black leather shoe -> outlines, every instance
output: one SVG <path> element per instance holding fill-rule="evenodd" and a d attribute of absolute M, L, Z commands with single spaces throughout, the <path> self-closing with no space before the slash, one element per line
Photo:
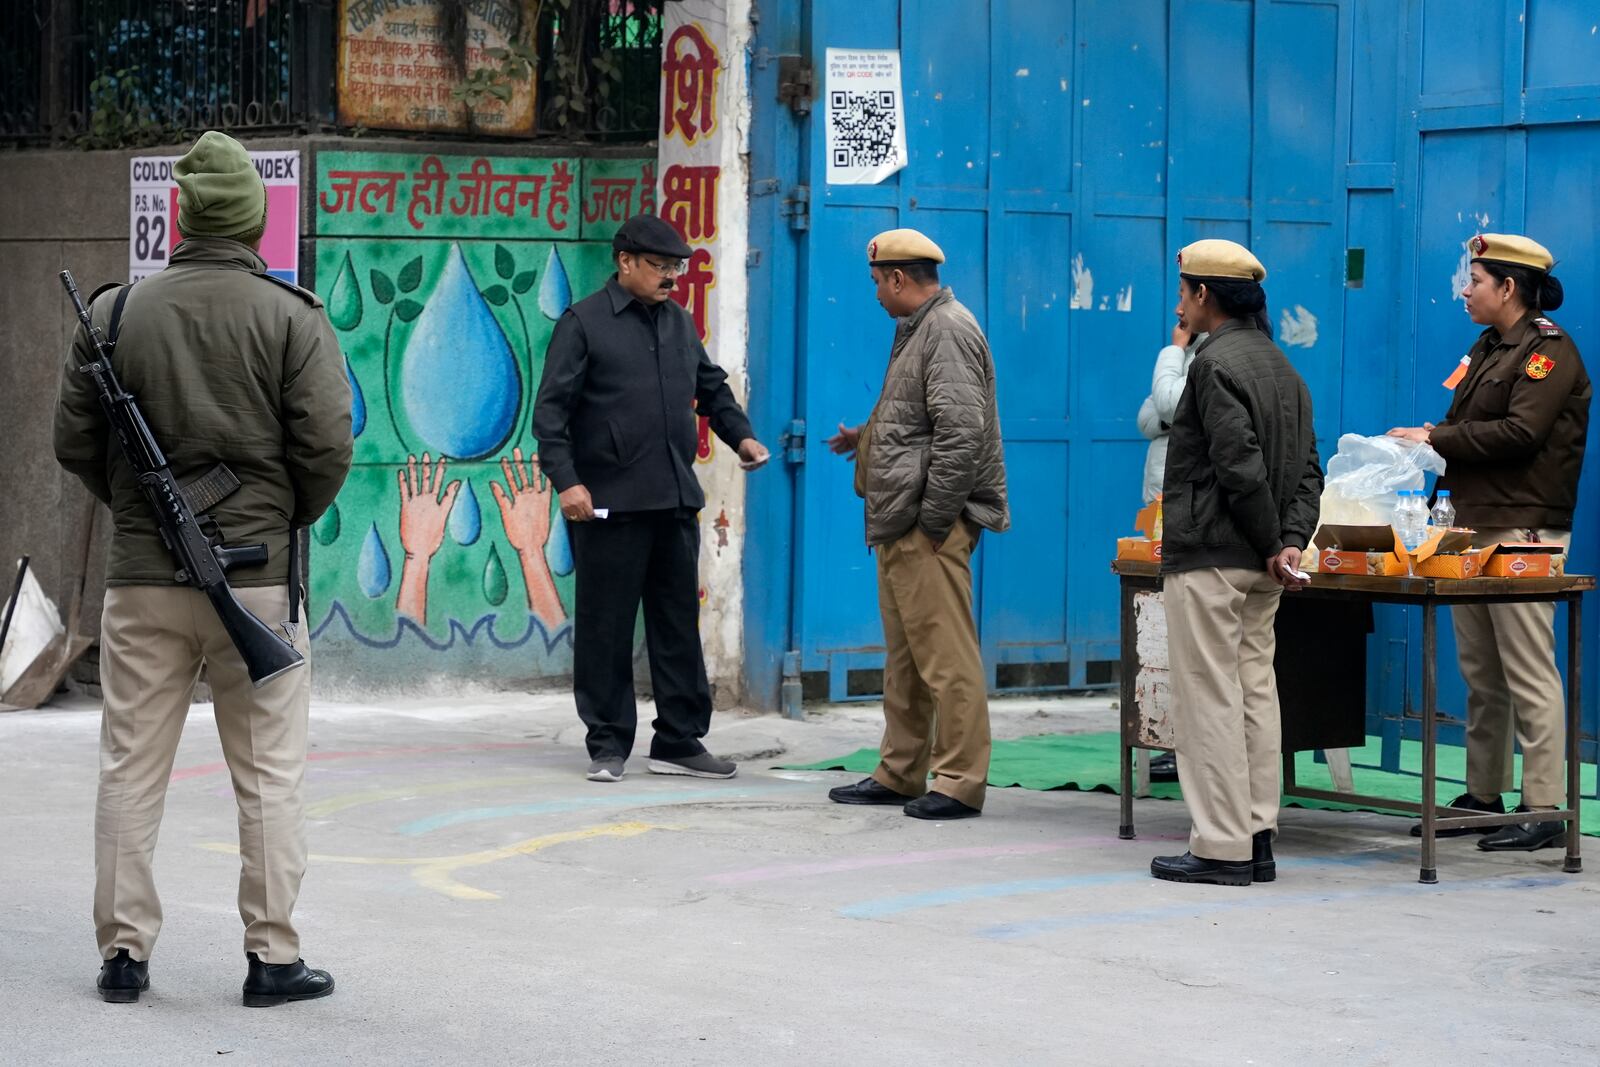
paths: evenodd
<path fill-rule="evenodd" d="M 835 787 L 828 792 L 829 799 L 836 803 L 862 805 L 904 805 L 914 798 L 893 791 L 870 777 L 850 785 Z"/>
<path fill-rule="evenodd" d="M 1252 882 L 1275 882 L 1275 863 L 1272 846 L 1273 830 L 1261 830 L 1252 836 Z"/>
<path fill-rule="evenodd" d="M 903 809 L 905 815 L 925 820 L 944 821 L 977 817 L 981 815 L 981 810 L 967 805 L 954 798 L 934 791 L 930 792 L 907 803 Z"/>
<path fill-rule="evenodd" d="M 1503 800 L 1498 794 L 1490 803 L 1484 803 L 1468 793 L 1463 793 L 1450 802 L 1449 807 L 1478 812 L 1501 814 L 1506 812 Z M 1494 826 L 1482 827 L 1457 827 L 1437 831 L 1435 837 L 1446 838 L 1492 833 L 1501 828 Z M 1419 821 L 1411 826 L 1410 835 L 1414 837 L 1421 837 L 1421 825 Z"/>
<path fill-rule="evenodd" d="M 1565 846 L 1566 840 L 1566 822 L 1557 821 L 1522 822 L 1504 826 L 1479 841 L 1477 846 L 1484 851 L 1533 851 L 1545 848 Z M 1521 814 L 1535 815 L 1524 806 L 1519 805 L 1514 811 Z"/>
<path fill-rule="evenodd" d="M 243 988 L 243 1005 L 249 1007 L 275 1006 L 288 1002 L 314 999 L 330 995 L 334 990 L 334 980 L 329 972 L 307 967 L 302 959 L 290 964 L 263 964 L 254 952 L 246 954 L 249 961 L 247 976 Z"/>
<path fill-rule="evenodd" d="M 1151 782 L 1178 782 L 1178 776 L 1175 752 L 1166 752 L 1155 756 L 1150 760 L 1149 769 L 1149 774 Z"/>
<path fill-rule="evenodd" d="M 1223 861 L 1200 858 L 1186 851 L 1182 856 L 1157 857 L 1151 861 L 1151 873 L 1155 878 L 1177 882 L 1202 883 L 1230 886 L 1249 886 L 1253 877 L 1253 864 L 1249 861 Z"/>
<path fill-rule="evenodd" d="M 133 1003 L 138 1001 L 141 993 L 149 988 L 148 962 L 132 960 L 128 949 L 118 949 L 115 956 L 103 962 L 97 986 L 104 1001 L 111 1003 Z"/>

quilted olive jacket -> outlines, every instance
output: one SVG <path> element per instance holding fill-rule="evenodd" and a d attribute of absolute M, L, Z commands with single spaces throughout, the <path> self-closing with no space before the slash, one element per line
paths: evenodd
<path fill-rule="evenodd" d="M 943 541 L 960 517 L 992 531 L 1003 532 L 1010 525 L 993 356 L 975 317 L 945 288 L 898 324 L 883 388 L 863 434 L 857 458 L 856 490 L 865 500 L 867 544 L 891 544 L 918 526 L 934 541 Z"/>

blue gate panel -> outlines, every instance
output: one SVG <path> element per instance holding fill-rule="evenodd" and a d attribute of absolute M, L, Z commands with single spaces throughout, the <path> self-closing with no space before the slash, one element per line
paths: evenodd
<path fill-rule="evenodd" d="M 1529 90 L 1583 88 L 1591 98 L 1600 77 L 1600 6 L 1571 0 L 1529 0 L 1527 18 L 1528 36 L 1526 86 Z"/>
<path fill-rule="evenodd" d="M 1424 0 L 1421 6 L 1423 20 L 1421 86 L 1426 103 L 1431 106 L 1455 106 L 1501 102 L 1509 4 L 1494 2 L 1464 3 L 1459 0 Z"/>
<path fill-rule="evenodd" d="M 989 90 L 989 0 L 945 0 L 938 4 L 908 4 L 903 8 L 900 41 L 910 161 L 908 172 L 919 187 L 948 187 L 983 191 L 988 188 L 990 107 Z"/>
<path fill-rule="evenodd" d="M 994 46 L 997 52 L 993 81 L 994 112 L 992 116 L 996 174 L 991 183 L 1007 191 L 1063 194 L 1074 188 L 1076 120 L 1080 107 L 1073 74 L 1072 33 L 1072 6 L 1064 2 L 1046 14 L 1041 24 L 1029 33 L 1013 30 L 1031 4 L 1012 3 L 1002 8 L 1013 10 Z"/>
<path fill-rule="evenodd" d="M 1181 197 L 1179 208 L 1185 218 L 1248 218 L 1251 153 L 1249 131 L 1252 127 L 1252 5 L 1231 0 L 1202 0 L 1173 6 L 1171 126 L 1173 186 L 1170 193 Z M 1216 201 L 1230 206 L 1232 212 L 1220 213 Z"/>

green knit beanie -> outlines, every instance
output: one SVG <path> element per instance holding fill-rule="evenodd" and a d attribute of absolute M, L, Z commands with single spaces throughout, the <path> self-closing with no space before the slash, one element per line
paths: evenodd
<path fill-rule="evenodd" d="M 179 228 L 187 236 L 238 237 L 255 230 L 262 223 L 266 207 L 265 187 L 246 150 L 238 141 L 220 132 L 208 131 L 202 135 L 190 151 L 175 164 L 173 172 L 178 186 Z"/>

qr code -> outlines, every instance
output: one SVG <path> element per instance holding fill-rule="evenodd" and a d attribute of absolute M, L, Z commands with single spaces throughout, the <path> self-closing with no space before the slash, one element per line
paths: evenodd
<path fill-rule="evenodd" d="M 832 165 L 838 167 L 879 166 L 893 161 L 897 120 L 896 95 L 893 91 L 883 90 L 862 93 L 834 91 L 829 94 L 829 121 L 834 134 Z"/>

